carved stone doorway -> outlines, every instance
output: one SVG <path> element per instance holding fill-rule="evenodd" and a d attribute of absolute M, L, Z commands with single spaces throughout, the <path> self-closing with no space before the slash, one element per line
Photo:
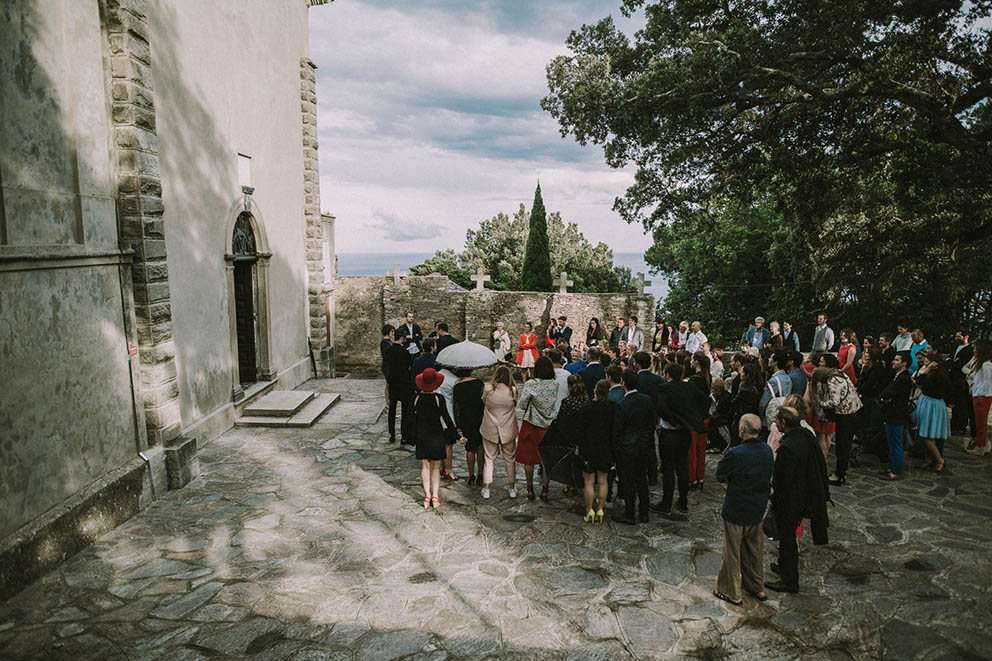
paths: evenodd
<path fill-rule="evenodd" d="M 268 301 L 268 264 L 272 254 L 268 252 L 264 230 L 255 208 L 250 211 L 234 209 L 229 224 L 230 252 L 226 254 L 229 304 L 228 308 L 231 326 L 232 372 L 232 398 L 237 401 L 243 398 L 245 387 L 257 381 L 272 381 L 276 376 L 270 365 L 270 343 Z"/>

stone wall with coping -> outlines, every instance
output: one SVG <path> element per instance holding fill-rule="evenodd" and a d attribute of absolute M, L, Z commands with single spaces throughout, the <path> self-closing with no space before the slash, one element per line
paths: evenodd
<path fill-rule="evenodd" d="M 497 321 L 502 321 L 510 334 L 515 352 L 518 338 L 526 322 L 534 324 L 536 332 L 542 339 L 550 317 L 566 316 L 573 331 L 573 339 L 583 339 L 590 319 L 596 316 L 607 330 L 614 325 L 617 317 L 636 315 L 645 329 L 653 324 L 655 305 L 654 298 L 651 294 L 613 293 L 604 294 L 497 291 L 465 291 L 443 276 L 411 276 L 401 278 L 399 284 L 394 284 L 392 276 L 353 276 L 335 278 L 335 352 L 337 368 L 344 371 L 373 372 L 380 366 L 379 346 L 381 326 L 385 323 L 400 325 L 407 311 L 412 310 L 426 337 L 436 321 L 446 321 L 452 335 L 488 346 Z"/>

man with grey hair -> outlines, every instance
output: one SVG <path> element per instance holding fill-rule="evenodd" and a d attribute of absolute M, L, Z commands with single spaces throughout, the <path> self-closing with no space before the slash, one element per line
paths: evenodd
<path fill-rule="evenodd" d="M 741 587 L 761 602 L 767 598 L 764 589 L 763 553 L 764 535 L 761 524 L 766 510 L 774 464 L 773 452 L 768 444 L 761 441 L 758 436 L 761 429 L 761 420 L 755 414 L 746 414 L 740 417 L 739 426 L 740 444 L 728 450 L 717 466 L 716 479 L 727 486 L 722 512 L 724 527 L 724 543 L 722 561 L 714 596 L 736 605 L 742 603 Z"/>
<path fill-rule="evenodd" d="M 742 338 L 742 345 L 744 341 L 749 342 L 752 347 L 760 351 L 764 346 L 764 344 L 770 340 L 771 335 L 769 330 L 764 327 L 765 319 L 759 315 L 754 321 L 754 325 L 747 330 Z"/>

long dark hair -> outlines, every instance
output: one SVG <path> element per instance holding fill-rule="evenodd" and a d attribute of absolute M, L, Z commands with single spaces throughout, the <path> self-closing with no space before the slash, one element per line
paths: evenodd
<path fill-rule="evenodd" d="M 977 340 L 974 344 L 975 350 L 974 361 L 977 369 L 981 369 L 983 364 L 986 362 L 992 362 L 992 341 L 988 340 Z"/>
<path fill-rule="evenodd" d="M 534 378 L 547 380 L 548 379 L 555 379 L 554 367 L 550 359 L 546 356 L 541 355 L 535 362 L 534 369 Z"/>
<path fill-rule="evenodd" d="M 757 392 L 761 392 L 764 388 L 764 382 L 760 368 L 757 363 L 752 361 L 744 364 L 742 368 L 742 385 L 748 385 L 754 388 Z"/>
<path fill-rule="evenodd" d="M 711 387 L 712 379 L 710 369 L 711 362 L 708 356 L 702 351 L 697 351 L 692 356 L 692 360 L 696 362 L 698 369 L 697 373 L 702 374 L 708 393 Z"/>

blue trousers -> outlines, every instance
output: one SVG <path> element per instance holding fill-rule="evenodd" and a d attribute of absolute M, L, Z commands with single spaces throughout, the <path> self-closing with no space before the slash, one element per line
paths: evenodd
<path fill-rule="evenodd" d="M 885 423 L 885 430 L 886 436 L 888 443 L 890 470 L 893 475 L 902 475 L 904 470 L 904 453 L 903 444 L 904 426 Z"/>

